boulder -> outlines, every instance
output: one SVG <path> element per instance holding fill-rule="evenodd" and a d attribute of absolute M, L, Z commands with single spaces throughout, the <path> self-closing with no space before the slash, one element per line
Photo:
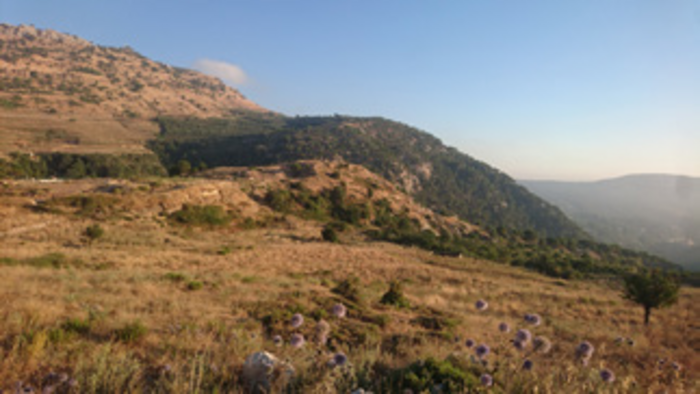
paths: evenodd
<path fill-rule="evenodd" d="M 251 354 L 247 357 L 243 366 L 242 377 L 248 392 L 253 393 L 268 393 L 272 392 L 272 387 L 278 387 L 286 385 L 293 376 L 295 372 L 293 367 L 287 363 L 280 360 L 271 353 L 262 351 Z"/>

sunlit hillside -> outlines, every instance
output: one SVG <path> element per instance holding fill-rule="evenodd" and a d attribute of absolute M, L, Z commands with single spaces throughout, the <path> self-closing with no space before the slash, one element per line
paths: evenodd
<path fill-rule="evenodd" d="M 391 208 L 405 212 L 425 226 L 450 226 L 456 231 L 480 233 L 478 228 L 436 216 L 361 167 L 339 168 L 320 163 L 313 166 L 317 175 L 306 175 L 295 181 L 280 167 L 209 172 L 210 179 L 177 178 L 146 181 L 81 180 L 53 182 L 5 181 L 0 194 L 1 281 L 0 292 L 0 390 L 14 390 L 15 383 L 38 390 L 52 387 L 59 392 L 246 392 L 252 387 L 244 362 L 254 352 L 267 351 L 278 358 L 269 382 L 274 392 L 358 392 L 436 392 L 482 392 L 485 373 L 493 378 L 492 392 L 693 392 L 698 390 L 700 291 L 684 287 L 677 305 L 653 312 L 650 326 L 642 325 L 642 308 L 622 299 L 619 283 L 613 280 L 567 280 L 551 278 L 519 268 L 464 256 L 442 256 L 421 249 L 371 240 L 360 226 L 339 230 L 336 243 L 322 235 L 326 221 L 278 211 L 280 201 L 267 199 L 270 190 L 301 183 L 318 192 L 344 181 L 352 202 L 365 197 L 367 180 L 375 182 L 376 198 L 392 197 Z M 513 340 L 518 330 L 527 328 L 537 339 L 516 350 Z M 577 356 L 576 347 L 586 340 L 596 348 L 585 366 Z M 614 382 L 606 383 L 599 374 L 604 368 L 614 372 Z M 303 323 L 294 329 L 291 324 L 295 313 L 303 315 Z M 538 314 L 542 319 L 525 321 L 525 314 Z M 475 305 L 480 299 L 488 303 L 481 311 Z M 524 360 L 531 360 L 531 370 L 523 369 Z M 499 330 L 500 322 L 509 325 L 507 332 Z"/>

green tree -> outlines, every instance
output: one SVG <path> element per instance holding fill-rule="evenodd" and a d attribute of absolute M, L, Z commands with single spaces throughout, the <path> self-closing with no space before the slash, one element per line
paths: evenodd
<path fill-rule="evenodd" d="M 677 302 L 680 289 L 680 284 L 676 278 L 670 275 L 662 273 L 657 270 L 655 270 L 627 276 L 624 281 L 624 297 L 640 305 L 644 308 L 644 323 L 648 326 L 651 310 L 655 308 L 661 308 L 670 306 Z"/>
<path fill-rule="evenodd" d="M 185 176 L 189 175 L 192 169 L 192 167 L 191 163 L 187 160 L 182 159 L 184 160 L 179 160 L 176 167 L 176 175 Z"/>

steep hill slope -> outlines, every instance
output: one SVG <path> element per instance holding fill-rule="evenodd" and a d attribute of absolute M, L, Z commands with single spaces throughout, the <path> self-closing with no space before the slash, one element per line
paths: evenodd
<path fill-rule="evenodd" d="M 219 80 L 194 71 L 169 66 L 149 59 L 128 48 L 112 48 L 95 45 L 83 39 L 54 31 L 37 29 L 31 26 L 13 26 L 0 23 L 0 156 L 15 151 L 53 151 L 103 153 L 145 153 L 144 143 L 158 132 L 150 119 L 163 114 L 197 116 L 223 116 L 239 110 L 266 111 Z"/>
<path fill-rule="evenodd" d="M 446 146 L 434 136 L 400 123 L 380 118 L 328 117 L 289 118 L 273 115 L 248 114 L 228 119 L 160 118 L 161 136 L 151 145 L 167 165 L 172 166 L 184 158 L 195 164 L 202 162 L 210 167 L 226 165 L 243 166 L 266 165 L 303 159 L 343 159 L 350 163 L 363 165 L 396 183 L 423 204 L 442 213 L 455 214 L 468 221 L 484 226 L 532 230 L 554 237 L 581 237 L 586 236 L 555 207 L 534 196 L 505 174 L 454 149 Z"/>
<path fill-rule="evenodd" d="M 426 206 L 484 226 L 531 230 L 553 237 L 586 237 L 583 233 L 556 208 L 537 198 L 498 170 L 444 145 L 433 136 L 400 123 L 378 118 L 370 119 L 343 117 L 289 118 L 264 110 L 218 80 L 193 71 L 174 68 L 148 59 L 128 48 L 104 48 L 73 36 L 26 26 L 0 26 L 0 158 L 14 151 L 44 155 L 35 160 L 31 155 L 13 158 L 18 165 L 0 164 L 0 176 L 32 177 L 133 176 L 163 173 L 147 159 L 127 155 L 115 161 L 119 168 L 108 168 L 104 159 L 78 156 L 90 154 L 151 154 L 146 144 L 161 132 L 159 140 L 151 144 L 167 166 L 171 167 L 184 157 L 197 166 L 201 161 L 209 166 L 240 166 L 277 164 L 302 159 L 343 159 L 350 163 L 363 165 L 396 183 Z M 46 156 L 50 151 L 73 155 Z"/>
<path fill-rule="evenodd" d="M 593 182 L 562 182 L 522 181 L 521 183 L 538 195 L 556 205 L 599 241 L 617 243 L 624 246 L 657 254 L 692 269 L 700 270 L 700 178 L 669 175 L 632 175 L 620 178 Z"/>

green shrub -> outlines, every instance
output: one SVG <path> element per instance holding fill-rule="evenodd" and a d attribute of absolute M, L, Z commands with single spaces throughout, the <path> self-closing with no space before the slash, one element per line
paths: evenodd
<path fill-rule="evenodd" d="M 94 224 L 92 225 L 87 227 L 84 233 L 84 235 L 88 238 L 88 242 L 91 243 L 101 238 L 104 234 L 104 229 L 98 224 Z"/>
<path fill-rule="evenodd" d="M 182 209 L 175 212 L 170 215 L 171 220 L 181 224 L 200 226 L 221 226 L 226 225 L 231 222 L 232 216 L 224 210 L 221 206 L 207 205 L 204 206 L 185 204 Z"/>
<path fill-rule="evenodd" d="M 139 341 L 148 333 L 148 328 L 140 321 L 138 320 L 127 324 L 122 328 L 114 331 L 114 335 L 116 339 L 122 342 L 131 343 Z"/>
<path fill-rule="evenodd" d="M 355 277 L 351 277 L 341 282 L 331 291 L 347 299 L 356 303 L 360 303 L 363 301 L 360 289 L 360 282 L 359 278 Z"/>
<path fill-rule="evenodd" d="M 187 289 L 191 291 L 194 291 L 202 289 L 204 285 L 203 282 L 195 280 L 194 280 L 187 283 Z"/>
<path fill-rule="evenodd" d="M 66 321 L 61 325 L 61 329 L 67 333 L 74 333 L 78 334 L 83 335 L 89 334 L 92 328 L 92 321 L 88 319 L 86 320 L 75 318 Z"/>
<path fill-rule="evenodd" d="M 410 307 L 410 303 L 405 297 L 403 293 L 403 288 L 402 284 L 398 281 L 391 281 L 389 290 L 381 297 L 380 303 L 394 306 L 401 308 L 406 308 Z"/>
<path fill-rule="evenodd" d="M 389 377 L 390 392 L 403 392 L 404 389 L 409 389 L 416 393 L 433 392 L 435 386 L 441 387 L 440 393 L 459 393 L 470 392 L 477 387 L 477 379 L 474 373 L 462 362 L 454 358 L 449 358 L 443 361 L 438 361 L 433 358 L 429 358 L 424 361 L 418 361 L 403 369 L 394 371 Z"/>
<path fill-rule="evenodd" d="M 326 226 L 322 231 L 322 237 L 324 241 L 335 243 L 339 242 L 339 239 L 337 233 L 332 227 Z"/>
<path fill-rule="evenodd" d="M 176 272 L 167 272 L 163 277 L 163 279 L 168 280 L 174 282 L 182 282 L 188 279 L 188 278 L 185 274 Z"/>

